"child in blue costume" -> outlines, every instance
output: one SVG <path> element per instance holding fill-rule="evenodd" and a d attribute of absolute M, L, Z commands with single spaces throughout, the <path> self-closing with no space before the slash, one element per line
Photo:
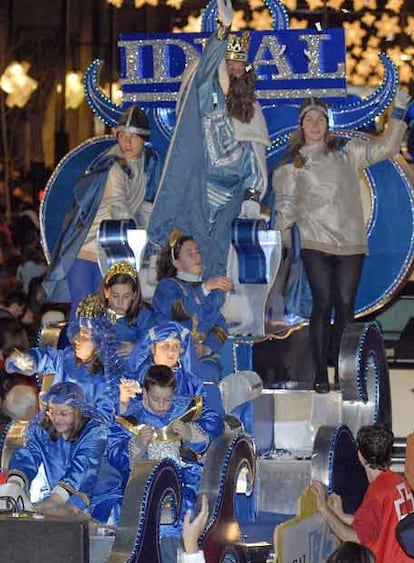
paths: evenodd
<path fill-rule="evenodd" d="M 125 261 L 121 261 L 113 264 L 105 274 L 104 280 L 101 290 L 101 295 L 105 301 L 107 307 L 113 311 L 116 317 L 116 338 L 120 345 L 119 352 L 125 356 L 129 355 L 134 345 L 144 337 L 149 329 L 155 324 L 151 307 L 143 300 L 137 271 L 132 265 Z"/>
<path fill-rule="evenodd" d="M 175 561 L 176 553 L 184 516 L 187 510 L 195 507 L 202 471 L 202 463 L 198 456 L 205 453 L 211 441 L 221 434 L 224 429 L 223 421 L 219 415 L 205 406 L 201 397 L 181 396 L 177 394 L 174 374 L 168 366 L 155 365 L 150 367 L 144 378 L 142 400 L 133 403 L 127 412 L 128 420 L 118 417 L 118 430 L 114 431 L 109 449 L 109 461 L 128 472 L 140 459 L 163 459 L 167 457 L 174 459 L 181 468 L 182 482 L 182 503 L 178 525 L 162 525 L 160 532 L 163 561 Z M 156 430 L 168 426 L 167 440 L 160 440 Z M 192 458 L 183 456 L 183 447 L 193 453 Z M 165 551 L 167 544 L 172 549 L 167 556 Z M 131 417 L 133 417 L 135 424 L 131 424 Z M 186 422 L 182 420 L 184 413 Z"/>
<path fill-rule="evenodd" d="M 87 402 L 96 407 L 107 420 L 111 420 L 116 410 L 119 401 L 117 389 L 110 389 L 110 383 L 107 378 L 104 367 L 105 357 L 109 355 L 108 344 L 108 335 L 113 329 L 110 322 L 105 314 L 105 307 L 99 296 L 89 296 L 82 300 L 77 310 L 78 320 L 71 325 L 70 330 L 73 336 L 73 344 L 61 350 L 49 346 L 29 349 L 24 352 L 12 352 L 6 360 L 6 370 L 10 373 L 20 373 L 26 375 L 37 375 L 41 378 L 47 374 L 54 374 L 54 383 L 70 381 L 76 383 L 82 388 Z"/>
<path fill-rule="evenodd" d="M 156 326 L 150 329 L 145 336 L 133 349 L 129 358 L 129 365 L 134 378 L 142 385 L 146 373 L 151 365 L 166 365 L 172 369 L 176 379 L 177 393 L 191 396 L 203 394 L 203 382 L 194 372 L 196 359 L 190 331 L 176 322 L 168 322 L 167 324 Z"/>
<path fill-rule="evenodd" d="M 232 284 L 229 278 L 222 276 L 215 277 L 202 281 L 203 263 L 197 244 L 191 236 L 186 236 L 177 229 L 173 229 L 167 245 L 162 249 L 157 266 L 157 275 L 159 281 L 154 294 L 152 303 L 157 324 L 164 324 L 171 320 L 179 323 L 190 331 L 195 345 L 197 360 L 197 372 L 203 380 L 217 382 L 220 378 L 221 369 L 220 362 L 220 350 L 228 335 L 226 322 L 221 312 L 221 308 L 224 301 L 225 293 L 231 290 Z"/>
<path fill-rule="evenodd" d="M 48 486 L 47 496 L 41 499 L 35 506 L 36 511 L 47 513 L 52 512 L 66 504 L 81 510 L 91 511 L 100 500 L 94 493 L 99 468 L 107 446 L 107 426 L 98 412 L 86 403 L 81 388 L 72 382 L 61 382 L 52 386 L 50 390 L 43 398 L 45 408 L 37 414 L 28 427 L 24 447 L 15 450 L 9 463 L 8 481 L 16 483 L 28 491 L 31 483 L 37 474 L 40 467 L 43 463 Z"/>

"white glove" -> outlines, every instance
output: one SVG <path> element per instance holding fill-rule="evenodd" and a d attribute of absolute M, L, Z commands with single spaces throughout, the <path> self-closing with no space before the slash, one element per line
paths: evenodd
<path fill-rule="evenodd" d="M 34 374 L 35 366 L 35 361 L 33 357 L 29 354 L 15 350 L 9 355 L 5 361 L 5 369 L 7 373 L 12 373 L 17 372 L 25 375 L 30 376 Z"/>
<path fill-rule="evenodd" d="M 29 498 L 24 488 L 17 481 L 13 481 L 13 476 L 10 481 L 4 484 L 0 485 L 0 506 L 3 510 L 8 508 L 8 501 L 3 497 L 8 497 L 14 499 L 19 510 L 29 511 L 33 512 L 34 510 Z"/>
<path fill-rule="evenodd" d="M 408 106 L 411 100 L 411 98 L 409 94 L 405 91 L 401 89 L 398 89 L 395 96 L 394 102 L 394 106 L 401 109 L 405 110 Z"/>
<path fill-rule="evenodd" d="M 232 23 L 234 15 L 234 11 L 232 5 L 232 0 L 217 0 L 218 12 L 219 17 L 224 27 L 230 27 Z"/>
<path fill-rule="evenodd" d="M 260 203 L 252 200 L 246 200 L 242 202 L 242 204 L 240 213 L 240 217 L 244 218 L 253 219 L 261 219 L 260 210 Z"/>

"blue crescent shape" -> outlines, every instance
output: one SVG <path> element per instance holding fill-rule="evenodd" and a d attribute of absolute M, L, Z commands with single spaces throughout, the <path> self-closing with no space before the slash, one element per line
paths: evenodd
<path fill-rule="evenodd" d="M 68 153 L 59 163 L 53 172 L 46 186 L 43 200 L 40 209 L 41 242 L 47 260 L 50 261 L 54 246 L 59 236 L 63 220 L 67 212 L 71 209 L 74 197 L 73 188 L 78 179 L 90 166 L 94 160 L 116 143 L 116 138 L 108 135 L 89 139 Z"/>
<path fill-rule="evenodd" d="M 113 103 L 102 91 L 99 86 L 99 77 L 100 71 L 103 61 L 99 59 L 95 59 L 86 70 L 84 74 L 83 83 L 85 96 L 88 104 L 94 113 L 107 125 L 114 127 L 116 126 L 123 112 L 122 106 Z"/>
<path fill-rule="evenodd" d="M 356 316 L 360 317 L 371 313 L 383 307 L 392 297 L 409 277 L 414 261 L 414 196 L 412 180 L 409 176 L 410 172 L 407 164 L 401 156 L 391 159 L 385 160 L 367 168 L 364 173 L 370 187 L 371 193 L 371 215 L 368 227 L 368 254 L 365 260 L 356 302 Z"/>
<path fill-rule="evenodd" d="M 276 31 L 288 30 L 289 26 L 289 18 L 288 13 L 284 5 L 277 0 L 263 0 L 264 3 L 269 10 L 272 18 L 273 25 L 272 29 Z M 201 31 L 212 33 L 217 27 L 217 0 L 211 0 L 203 12 L 201 23 Z"/>

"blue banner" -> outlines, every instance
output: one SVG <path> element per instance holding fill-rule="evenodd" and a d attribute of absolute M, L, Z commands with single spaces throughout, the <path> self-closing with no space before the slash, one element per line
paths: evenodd
<path fill-rule="evenodd" d="M 252 32 L 248 59 L 254 65 L 258 79 L 256 85 L 258 99 L 263 103 L 300 100 L 311 95 L 336 99 L 346 97 L 345 54 L 346 56 L 344 28 L 334 28 L 319 32 L 314 29 Z M 183 74 L 190 66 L 196 62 L 210 33 L 179 33 L 175 34 L 122 34 L 119 42 L 121 65 L 121 84 L 124 103 L 128 104 L 137 103 L 143 106 L 174 107 Z"/>

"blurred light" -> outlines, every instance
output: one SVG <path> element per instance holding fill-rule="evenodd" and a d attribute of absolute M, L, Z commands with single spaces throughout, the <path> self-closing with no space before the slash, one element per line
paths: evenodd
<path fill-rule="evenodd" d="M 82 75 L 81 72 L 70 71 L 66 74 L 65 81 L 65 107 L 68 109 L 77 109 L 81 104 L 84 98 L 82 79 Z"/>
<path fill-rule="evenodd" d="M 25 106 L 34 90 L 38 87 L 38 83 L 27 74 L 30 67 L 29 63 L 25 61 L 21 62 L 13 61 L 7 67 L 0 78 L 0 88 L 8 95 L 6 98 L 6 106 L 11 107 L 16 106 L 21 108 Z"/>

